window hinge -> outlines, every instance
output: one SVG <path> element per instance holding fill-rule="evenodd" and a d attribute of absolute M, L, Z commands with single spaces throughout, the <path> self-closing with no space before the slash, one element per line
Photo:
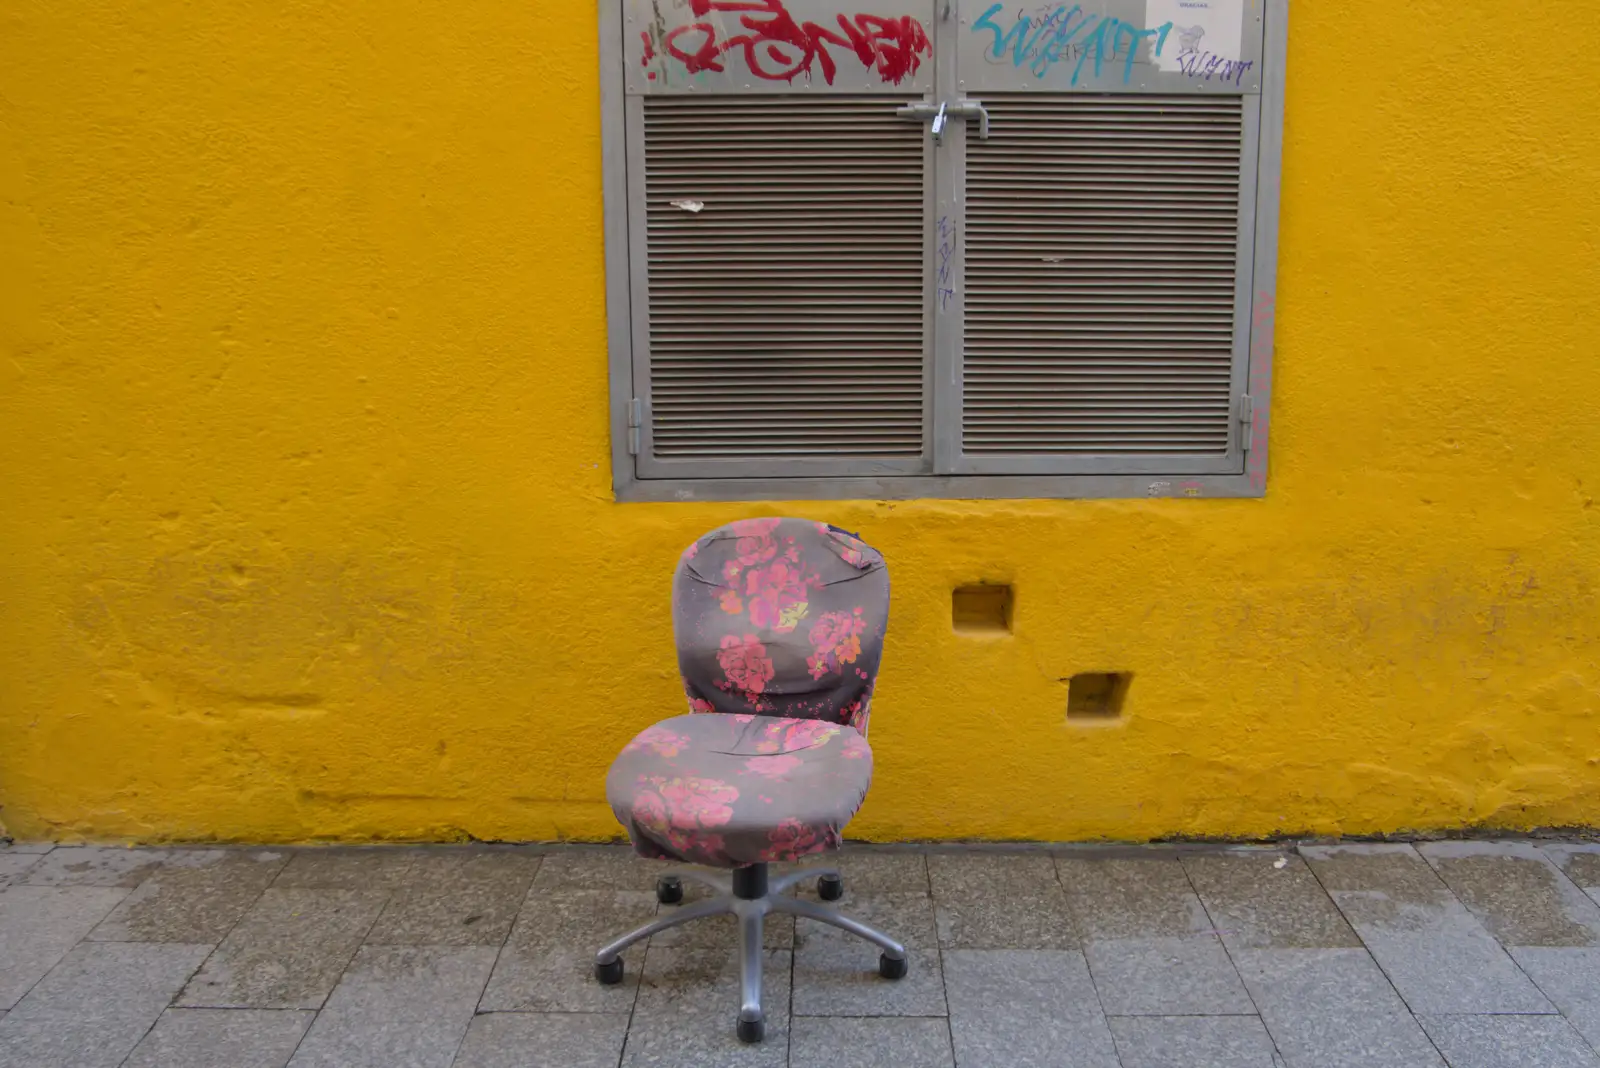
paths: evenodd
<path fill-rule="evenodd" d="M 1239 417 L 1242 451 L 1249 452 L 1252 446 L 1254 417 L 1253 402 L 1251 395 L 1245 394 L 1239 398 Z"/>
<path fill-rule="evenodd" d="M 633 398 L 628 401 L 627 408 L 627 417 L 628 423 L 627 442 L 629 455 L 638 455 L 641 447 L 641 435 L 643 422 L 642 415 L 642 401 L 638 398 Z"/>

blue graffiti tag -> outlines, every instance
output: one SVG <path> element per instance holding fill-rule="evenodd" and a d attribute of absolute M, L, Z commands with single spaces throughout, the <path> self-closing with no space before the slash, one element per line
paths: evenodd
<path fill-rule="evenodd" d="M 1251 61 L 1230 60 L 1211 52 L 1201 52 L 1197 50 L 1181 54 L 1177 57 L 1183 74 L 1192 79 L 1231 81 L 1237 86 L 1242 82 L 1242 78 L 1255 64 Z"/>
<path fill-rule="evenodd" d="M 1141 28 L 1114 17 L 1089 14 L 1083 11 L 1081 5 L 1059 6 L 1042 18 L 1019 15 L 1011 30 L 1004 30 L 992 17 L 1004 9 L 1004 3 L 994 3 L 973 24 L 973 33 L 986 30 L 993 34 L 992 58 L 1005 59 L 1008 49 L 1014 68 L 1026 66 L 1036 78 L 1041 78 L 1063 60 L 1076 58 L 1069 85 L 1077 86 L 1085 64 L 1093 59 L 1093 77 L 1100 78 L 1103 62 L 1122 56 L 1124 34 L 1127 39 L 1122 82 L 1129 82 L 1140 41 L 1152 37 L 1152 55 L 1159 57 L 1174 23 L 1169 21 L 1156 28 Z"/>

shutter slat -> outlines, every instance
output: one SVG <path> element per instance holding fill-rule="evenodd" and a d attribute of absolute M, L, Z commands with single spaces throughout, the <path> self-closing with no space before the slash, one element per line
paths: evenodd
<path fill-rule="evenodd" d="M 766 357 L 789 357 L 796 351 L 796 346 L 789 344 L 777 344 L 739 343 L 736 339 L 712 338 L 699 343 L 680 341 L 665 347 L 673 355 L 681 355 L 688 359 L 700 358 L 711 359 L 719 352 L 729 352 L 741 357 L 761 356 Z M 861 339 L 848 338 L 835 341 L 814 338 L 807 340 L 804 349 L 808 355 L 816 356 L 825 353 L 844 353 L 859 357 L 864 348 Z M 907 345 L 902 350 L 920 361 L 923 347 Z M 882 339 L 875 339 L 881 343 L 873 347 L 875 351 L 883 351 Z"/>
<path fill-rule="evenodd" d="M 926 289 L 925 127 L 895 117 L 895 100 L 878 97 L 652 97 L 643 100 L 651 443 L 655 458 L 691 460 L 835 460 L 918 457 L 923 451 Z M 700 202 L 696 213 L 671 204 L 675 200 Z"/>
<path fill-rule="evenodd" d="M 1228 448 L 1243 116 L 1240 99 L 1213 96 L 985 94 L 995 130 L 989 141 L 968 138 L 962 443 L 966 454 L 991 457 L 1086 454 L 1215 455 Z"/>

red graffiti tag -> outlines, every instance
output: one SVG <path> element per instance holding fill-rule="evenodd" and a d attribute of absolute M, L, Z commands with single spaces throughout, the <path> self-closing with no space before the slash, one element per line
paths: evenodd
<path fill-rule="evenodd" d="M 791 81 L 798 76 L 811 76 L 814 61 L 828 85 L 833 83 L 837 67 L 828 46 L 852 49 L 863 65 L 874 68 L 884 81 L 897 84 L 915 73 L 925 55 L 932 55 L 932 45 L 922 25 L 912 16 L 837 15 L 838 31 L 811 22 L 797 23 L 780 0 L 689 0 L 692 16 L 700 19 L 714 13 L 739 15 L 738 23 L 745 32 L 719 40 L 714 24 L 699 21 L 671 30 L 661 42 L 664 52 L 684 64 L 689 73 L 725 71 L 722 58 L 735 48 L 742 48 L 747 68 L 760 79 Z M 689 34 L 682 48 L 677 41 Z"/>
<path fill-rule="evenodd" d="M 648 32 L 641 32 L 644 50 L 641 65 L 647 67 L 657 57 L 651 37 Z M 657 76 L 655 71 L 647 71 L 646 76 L 648 80 L 655 80 Z"/>

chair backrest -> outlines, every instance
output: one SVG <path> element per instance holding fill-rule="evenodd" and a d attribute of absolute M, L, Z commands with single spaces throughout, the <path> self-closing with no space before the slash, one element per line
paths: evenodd
<path fill-rule="evenodd" d="M 676 570 L 673 597 L 674 624 L 680 667 L 691 711 L 765 715 L 822 720 L 850 725 L 865 733 L 887 625 L 889 582 L 884 557 L 856 537 L 821 522 L 770 518 L 738 521 L 704 535 L 685 551 Z"/>

